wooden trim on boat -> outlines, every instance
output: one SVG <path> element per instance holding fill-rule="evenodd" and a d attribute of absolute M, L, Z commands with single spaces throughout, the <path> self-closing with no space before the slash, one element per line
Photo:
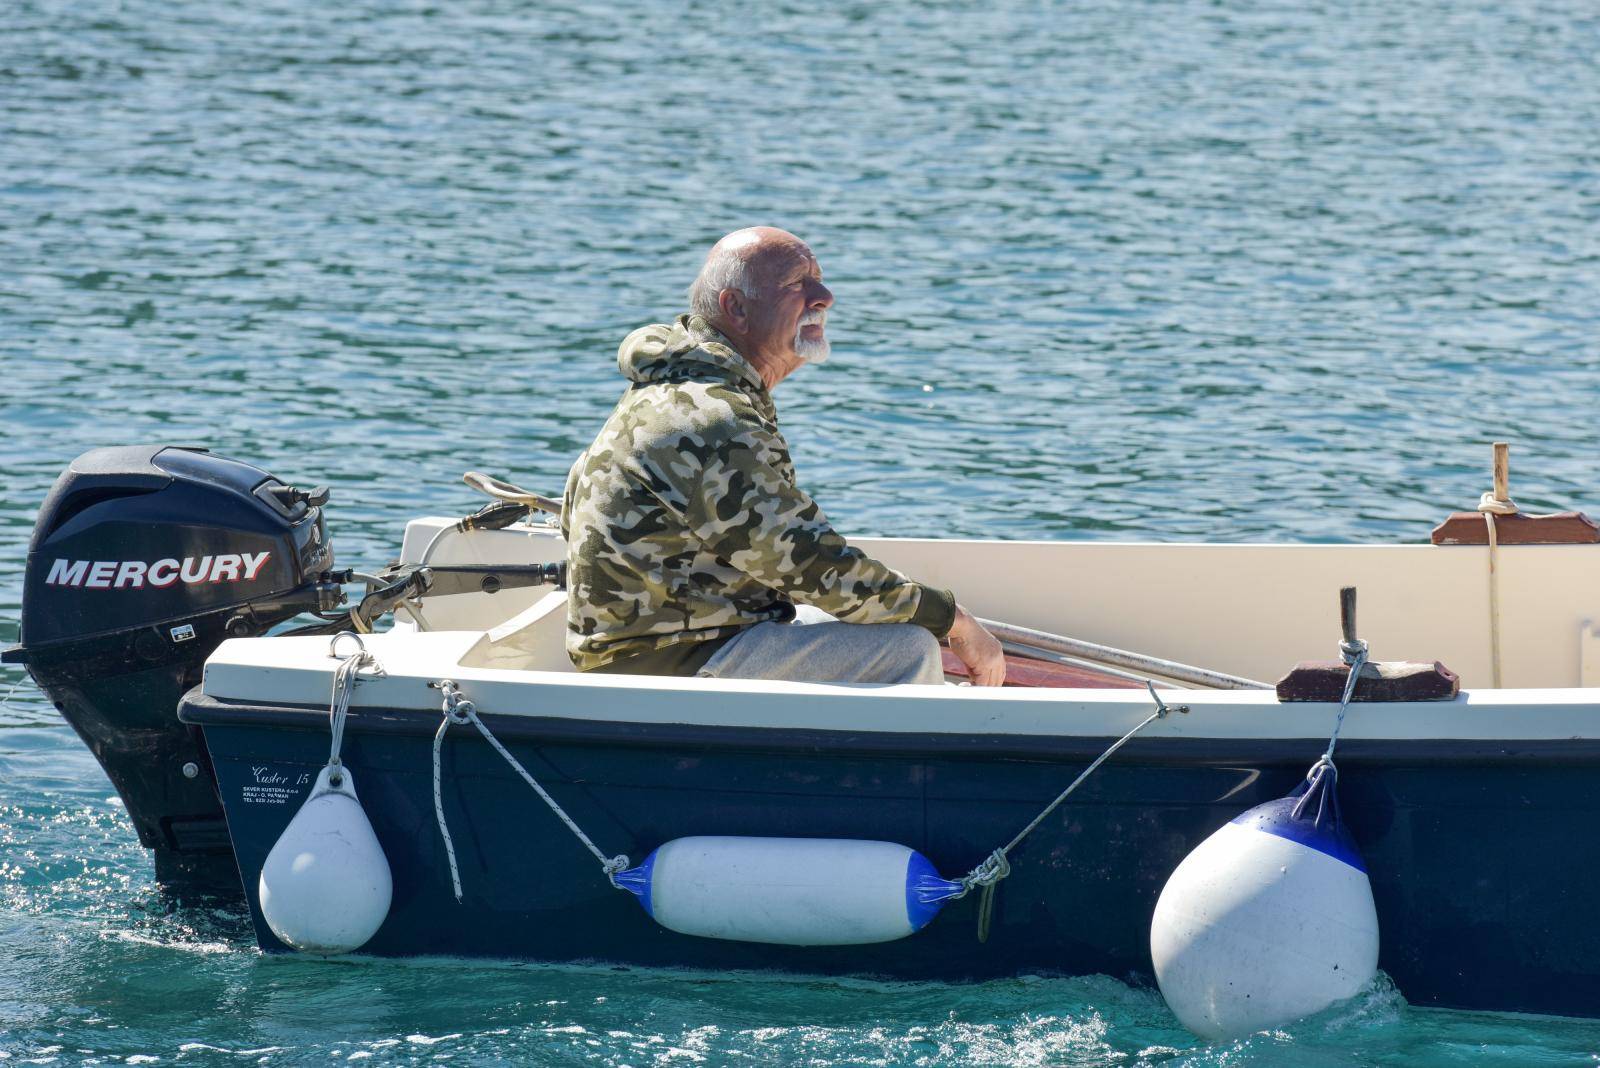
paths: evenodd
<path fill-rule="evenodd" d="M 1499 545 L 1559 545 L 1600 543 L 1600 525 L 1581 512 L 1563 512 L 1544 515 L 1513 514 L 1496 517 L 1496 536 Z M 1431 540 L 1434 545 L 1488 545 L 1488 534 L 1483 512 L 1455 512 L 1432 531 Z"/>
<path fill-rule="evenodd" d="M 1430 663 L 1395 662 L 1371 662 L 1365 666 L 1351 699 L 1355 702 L 1413 702 L 1454 700 L 1460 692 L 1460 678 L 1438 661 Z M 1276 683 L 1277 698 L 1284 702 L 1339 702 L 1348 682 L 1350 666 L 1340 661 L 1306 661 L 1299 664 Z"/>

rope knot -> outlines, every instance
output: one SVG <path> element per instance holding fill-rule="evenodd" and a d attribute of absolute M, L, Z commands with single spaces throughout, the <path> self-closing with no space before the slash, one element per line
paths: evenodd
<path fill-rule="evenodd" d="M 992 886 L 1007 877 L 1012 872 L 1005 849 L 997 849 L 960 881 L 968 892 L 974 888 Z"/>
<path fill-rule="evenodd" d="M 1498 497 L 1491 491 L 1486 491 L 1481 496 L 1476 510 L 1482 513 L 1493 515 L 1514 515 L 1519 513 L 1519 507 L 1512 499 Z"/>
<path fill-rule="evenodd" d="M 617 882 L 616 876 L 632 867 L 632 863 L 629 857 L 623 853 L 602 862 L 602 870 L 613 887 L 619 889 L 626 889 Z"/>
<path fill-rule="evenodd" d="M 472 701 L 464 697 L 453 680 L 445 679 L 434 685 L 443 693 L 441 711 L 448 721 L 455 724 L 464 724 L 472 722 L 475 717 L 475 706 Z"/>
<path fill-rule="evenodd" d="M 1340 641 L 1339 648 L 1343 661 L 1346 665 L 1354 667 L 1359 662 L 1364 663 L 1369 656 L 1369 647 L 1367 641 L 1358 638 L 1352 641 Z"/>

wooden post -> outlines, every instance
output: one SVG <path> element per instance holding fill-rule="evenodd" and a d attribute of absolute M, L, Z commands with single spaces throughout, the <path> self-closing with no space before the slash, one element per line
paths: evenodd
<path fill-rule="evenodd" d="M 1451 700 L 1459 694 L 1459 677 L 1439 663 L 1367 661 L 1363 667 L 1360 681 L 1352 695 L 1352 700 L 1358 702 L 1394 702 Z M 1357 642 L 1356 587 L 1346 586 L 1340 589 L 1340 624 L 1344 644 L 1339 661 L 1302 661 L 1279 680 L 1275 687 L 1279 700 L 1285 702 L 1338 702 L 1350 677 L 1351 656 L 1344 648 Z"/>
<path fill-rule="evenodd" d="M 1561 512 L 1542 515 L 1512 514 L 1495 517 L 1496 538 L 1499 546 L 1546 544 L 1600 544 L 1600 525 L 1580 512 Z M 1455 512 L 1432 531 L 1431 541 L 1435 545 L 1487 545 L 1488 531 L 1481 511 Z M 1509 445 L 1504 442 L 1493 442 L 1493 498 L 1503 501 L 1509 501 Z"/>

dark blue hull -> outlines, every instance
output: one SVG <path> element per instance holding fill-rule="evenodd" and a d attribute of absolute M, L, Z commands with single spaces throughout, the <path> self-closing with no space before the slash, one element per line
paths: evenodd
<path fill-rule="evenodd" d="M 444 753 L 444 800 L 460 861 L 465 904 L 456 903 L 433 811 L 430 744 L 438 719 L 419 712 L 352 712 L 343 754 L 395 876 L 389 919 L 362 952 L 392 956 L 443 955 L 957 979 L 1040 973 L 1149 977 L 1148 923 L 1163 882 L 1188 851 L 1238 812 L 1292 790 L 1322 747 L 1319 741 L 1135 739 L 1013 854 L 1013 874 L 1000 886 L 988 942 L 976 939 L 976 896 L 951 904 L 926 930 L 898 942 L 852 947 L 804 948 L 722 942 L 675 934 L 653 923 L 630 895 L 611 888 L 596 862 L 470 727 L 453 727 Z M 1349 742 L 1340 748 L 1340 799 L 1371 873 L 1382 932 L 1381 965 L 1412 1004 L 1600 1016 L 1600 922 L 1593 906 L 1600 856 L 1592 812 L 1600 798 L 1600 747 L 1590 743 L 1437 741 Z M 636 861 L 670 838 L 705 834 L 880 839 L 915 847 L 951 877 L 967 871 L 1039 812 L 1111 739 L 885 734 L 670 726 L 485 716 L 485 721 L 608 853 L 626 852 Z M 181 717 L 204 727 L 260 944 L 267 951 L 284 951 L 261 920 L 256 889 L 260 866 L 327 756 L 327 712 L 240 705 L 192 696 Z"/>

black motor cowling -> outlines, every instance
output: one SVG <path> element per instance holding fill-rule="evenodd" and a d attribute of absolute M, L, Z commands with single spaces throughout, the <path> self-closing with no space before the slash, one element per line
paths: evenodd
<path fill-rule="evenodd" d="M 144 845 L 155 851 L 157 877 L 168 889 L 233 895 L 241 890 L 203 736 L 175 718 L 180 695 L 199 682 L 205 660 L 225 638 L 254 636 L 299 613 L 335 607 L 342 595 L 326 574 L 334 561 L 321 516 L 327 490 L 302 492 L 253 467 L 194 448 L 136 446 L 92 450 L 77 458 L 56 482 L 40 511 L 29 549 L 23 589 L 21 644 L 4 652 L 6 662 L 21 662 L 95 754 L 118 791 Z"/>

